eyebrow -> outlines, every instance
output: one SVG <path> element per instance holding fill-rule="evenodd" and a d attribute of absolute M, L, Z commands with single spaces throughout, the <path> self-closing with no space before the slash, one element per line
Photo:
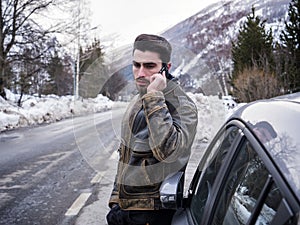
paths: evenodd
<path fill-rule="evenodd" d="M 143 62 L 145 63 L 138 62 L 133 60 L 133 62 L 134 64 L 145 65 L 143 66 L 147 65 L 145 66 L 150 65 L 157 65 L 157 63 L 155 62 Z"/>
<path fill-rule="evenodd" d="M 158 64 L 155 62 L 148 62 L 140 63 L 142 62 L 137 62 L 133 60 L 133 65 L 135 66 L 139 66 L 144 65 L 142 66 L 147 68 L 148 67 L 154 67 Z"/>

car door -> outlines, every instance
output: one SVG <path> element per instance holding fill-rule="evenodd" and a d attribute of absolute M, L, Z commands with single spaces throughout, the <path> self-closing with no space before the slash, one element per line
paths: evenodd
<path fill-rule="evenodd" d="M 186 211 L 188 224 L 226 225 L 243 224 L 297 224 L 298 216 L 293 211 L 293 204 L 287 189 L 277 170 L 274 166 L 253 134 L 241 123 L 237 121 L 231 121 L 217 136 L 208 150 L 198 168 L 198 177 L 196 176 L 191 185 L 188 207 Z"/>
<path fill-rule="evenodd" d="M 206 215 L 204 213 L 209 205 L 212 199 L 214 198 L 213 187 L 218 181 L 217 178 L 222 171 L 224 171 L 223 167 L 227 164 L 226 157 L 231 153 L 231 149 L 234 149 L 237 144 L 240 138 L 240 134 L 241 130 L 237 124 L 233 123 L 229 123 L 220 130 L 206 151 L 197 169 L 194 177 L 190 186 L 189 197 L 187 203 L 188 207 L 186 211 L 187 224 L 201 224 L 201 222 Z"/>

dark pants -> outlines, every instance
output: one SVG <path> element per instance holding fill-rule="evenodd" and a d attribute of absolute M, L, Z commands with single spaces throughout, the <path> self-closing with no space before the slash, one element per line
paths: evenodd
<path fill-rule="evenodd" d="M 168 210 L 164 209 L 160 210 L 121 210 L 119 206 L 116 206 L 108 213 L 106 218 L 107 218 L 108 225 L 171 225 L 172 218 L 175 212 L 174 210 Z"/>

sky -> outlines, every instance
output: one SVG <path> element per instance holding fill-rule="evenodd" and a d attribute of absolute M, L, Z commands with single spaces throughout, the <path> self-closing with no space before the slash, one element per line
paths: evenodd
<path fill-rule="evenodd" d="M 182 21 L 187 18 L 197 13 L 202 9 L 209 5 L 221 0 L 172 0 L 174 1 L 166 0 L 153 0 L 149 1 L 139 0 L 104 0 L 90 0 L 91 8 L 92 12 L 91 16 L 92 22 L 91 21 L 92 27 L 97 26 L 100 34 L 100 40 L 112 37 L 112 34 L 117 34 L 118 38 L 115 44 L 117 46 L 132 43 L 136 36 L 142 33 L 149 33 L 158 34 Z"/>

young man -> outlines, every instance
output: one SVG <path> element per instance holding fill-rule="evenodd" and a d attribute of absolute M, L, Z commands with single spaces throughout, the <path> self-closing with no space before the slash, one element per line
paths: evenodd
<path fill-rule="evenodd" d="M 170 225 L 175 210 L 162 209 L 159 194 L 160 185 L 167 176 L 176 172 L 185 170 L 190 154 L 192 145 L 196 132 L 196 128 L 198 120 L 197 109 L 194 103 L 184 92 L 174 78 L 168 72 L 171 66 L 170 58 L 172 49 L 170 43 L 164 38 L 160 36 L 145 34 L 141 34 L 135 40 L 133 48 L 133 73 L 136 85 L 139 93 L 130 103 L 124 116 L 121 129 L 121 143 L 119 149 L 119 156 L 118 169 L 111 197 L 109 203 L 111 210 L 107 216 L 108 225 L 147 225 Z"/>

